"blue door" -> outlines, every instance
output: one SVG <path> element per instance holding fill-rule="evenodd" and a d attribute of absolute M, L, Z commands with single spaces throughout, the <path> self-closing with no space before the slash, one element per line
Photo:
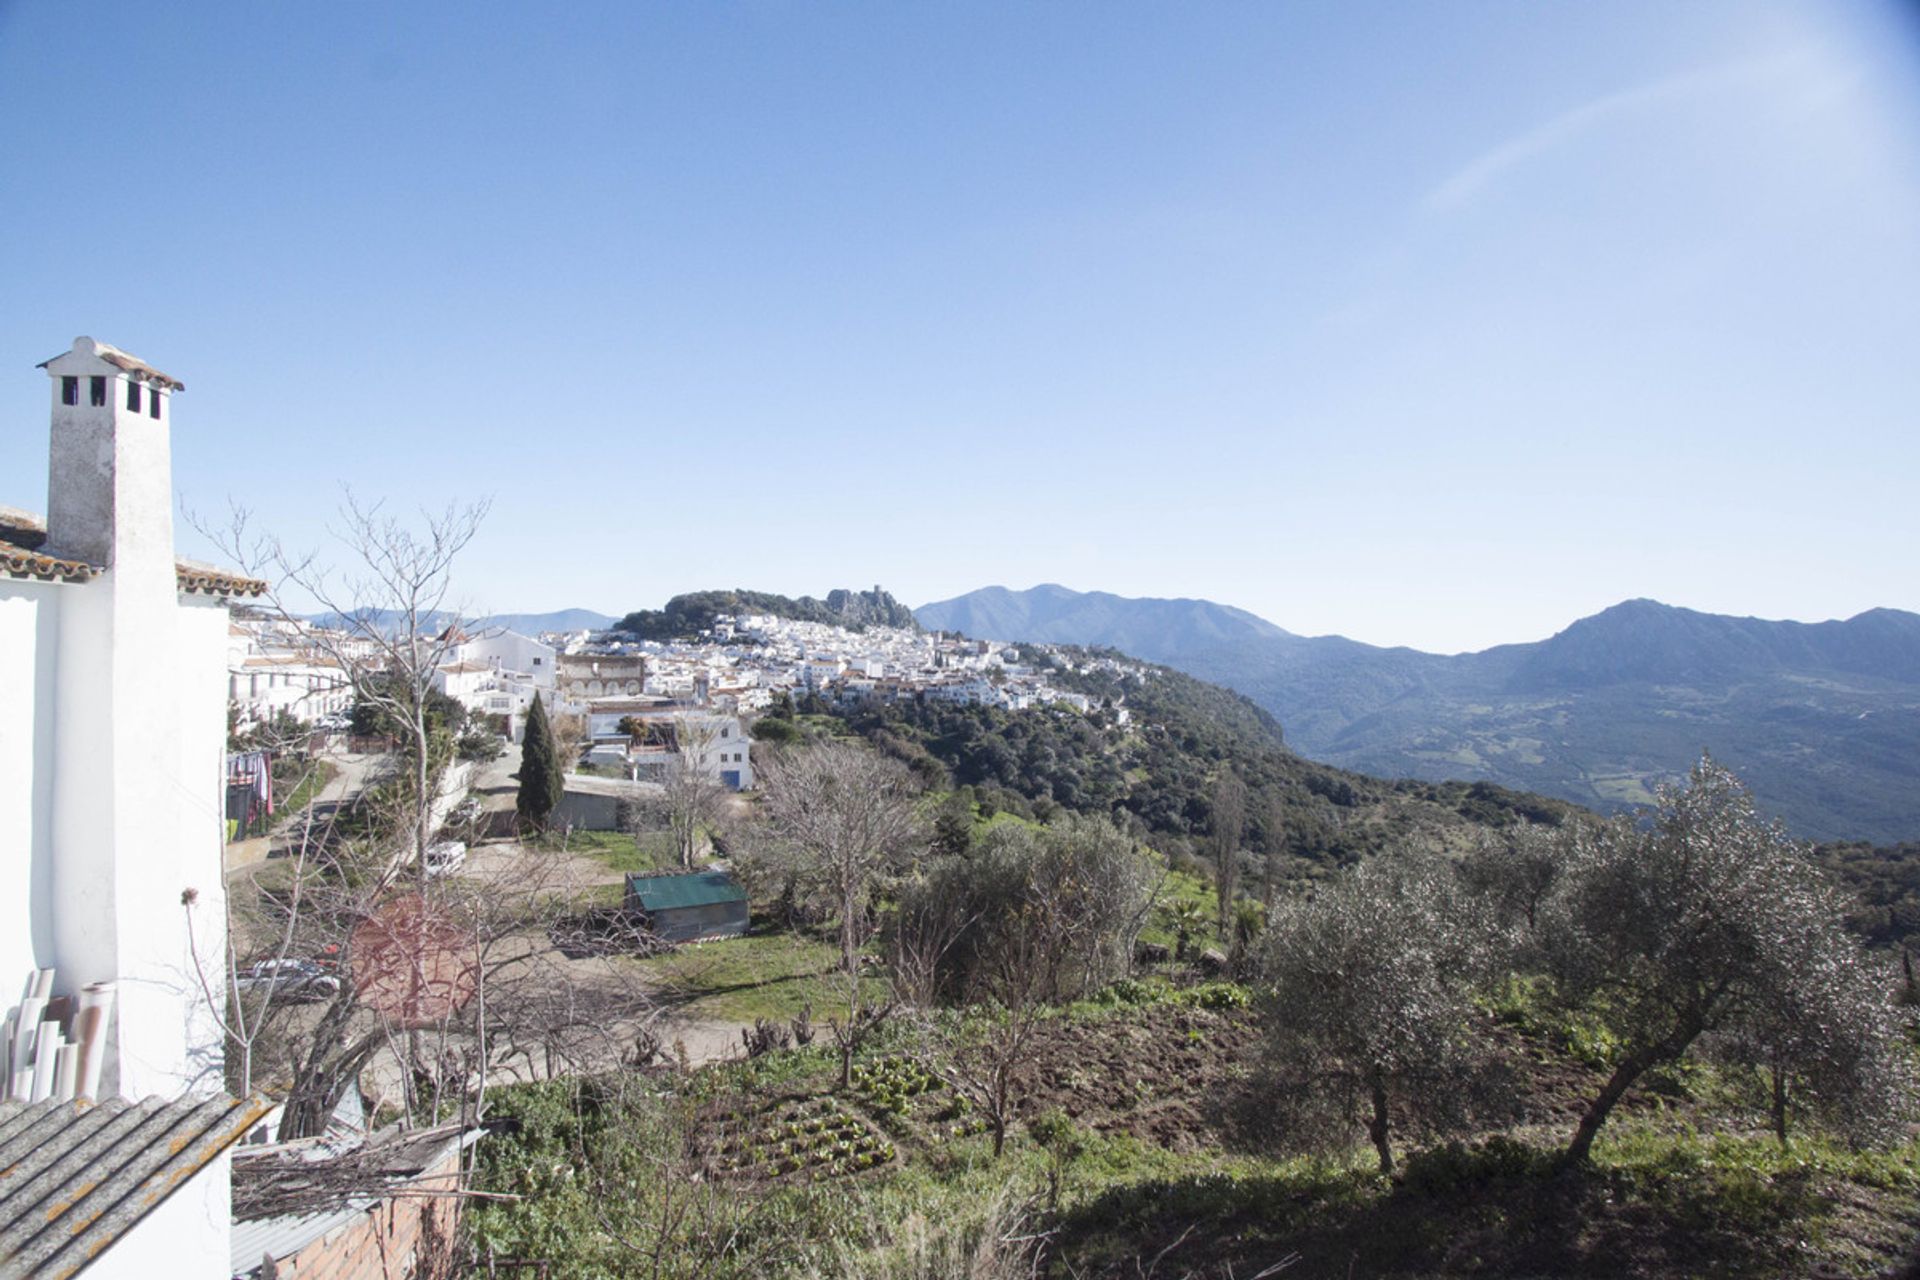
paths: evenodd
<path fill-rule="evenodd" d="M 733 790 L 738 791 L 741 785 L 741 771 L 737 770 L 721 771 L 721 778 L 724 785 Z"/>

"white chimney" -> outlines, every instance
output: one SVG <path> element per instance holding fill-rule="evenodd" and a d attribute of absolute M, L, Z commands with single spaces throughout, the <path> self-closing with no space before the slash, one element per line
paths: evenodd
<path fill-rule="evenodd" d="M 52 401 L 46 554 L 96 565 L 93 578 L 61 588 L 58 601 L 50 805 L 52 956 L 61 991 L 75 994 L 88 983 L 118 982 L 102 1091 L 133 1097 L 217 1088 L 220 1045 L 189 944 L 183 890 L 194 889 L 198 949 L 214 990 L 223 990 L 224 910 L 221 884 L 226 610 L 222 601 L 181 596 L 174 548 L 169 434 L 173 397 L 183 384 L 119 349 L 82 336 L 68 352 L 46 362 Z"/>

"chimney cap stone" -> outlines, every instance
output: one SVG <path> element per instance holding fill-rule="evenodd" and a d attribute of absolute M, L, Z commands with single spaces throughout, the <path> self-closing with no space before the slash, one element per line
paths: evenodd
<path fill-rule="evenodd" d="M 70 355 L 77 355 L 96 358 L 122 370 L 132 377 L 175 391 L 184 390 L 184 383 L 157 370 L 144 361 L 118 348 L 84 335 L 76 338 L 70 351 L 39 363 L 36 367 L 45 369 Z"/>

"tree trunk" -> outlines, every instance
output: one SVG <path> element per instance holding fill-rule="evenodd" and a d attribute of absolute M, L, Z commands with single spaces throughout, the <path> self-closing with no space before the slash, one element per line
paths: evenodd
<path fill-rule="evenodd" d="M 1011 1072 L 1008 1064 L 1004 1058 L 993 1067 L 991 1098 L 992 1102 L 993 1158 L 997 1161 L 1002 1155 L 1008 1123 L 1011 1098 Z"/>
<path fill-rule="evenodd" d="M 1388 1114 L 1388 1097 L 1383 1076 L 1377 1070 L 1372 1073 L 1371 1090 L 1372 1112 L 1368 1127 L 1369 1136 L 1378 1154 L 1381 1174 L 1392 1175 L 1394 1166 L 1390 1142 L 1390 1126 Z"/>
<path fill-rule="evenodd" d="M 1636 1050 L 1623 1059 L 1599 1094 L 1588 1107 L 1562 1160 L 1567 1165 L 1583 1164 L 1587 1161 L 1593 1140 L 1615 1105 L 1643 1072 L 1660 1061 L 1679 1057 L 1699 1032 L 1698 1025 L 1690 1024 L 1659 1043 Z"/>
<path fill-rule="evenodd" d="M 1789 1148 L 1786 1074 L 1782 1065 L 1776 1062 L 1770 1065 L 1771 1083 L 1771 1114 L 1774 1130 L 1780 1147 L 1784 1150 Z"/>

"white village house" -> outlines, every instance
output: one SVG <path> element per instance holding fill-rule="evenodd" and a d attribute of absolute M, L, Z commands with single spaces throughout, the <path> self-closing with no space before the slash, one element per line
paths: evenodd
<path fill-rule="evenodd" d="M 447 642 L 446 659 L 434 674 L 435 687 L 461 703 L 470 713 L 505 716 L 510 737 L 518 739 L 524 726 L 524 718 L 537 694 L 550 709 L 555 705 L 558 657 L 553 646 L 509 630 L 486 629 L 477 638 L 454 626 L 440 637 Z"/>
<path fill-rule="evenodd" d="M 230 599 L 258 594 L 265 585 L 175 558 L 169 430 L 178 381 L 120 350 L 83 337 L 44 365 L 52 388 L 51 453 L 45 522 L 17 510 L 0 511 L 0 876 L 0 1010 L 11 1014 L 10 1100 L 0 1101 L 0 1275 L 206 1278 L 229 1276 L 229 1147 L 265 1107 L 224 1096 L 222 1040 L 200 973 L 220 990 L 224 960 L 223 802 Z M 84 1010 L 107 1002 L 97 1035 Z M 65 1024 L 43 1020 L 43 1013 L 65 1010 Z M 55 1098 L 92 1092 L 93 1104 Z"/>

